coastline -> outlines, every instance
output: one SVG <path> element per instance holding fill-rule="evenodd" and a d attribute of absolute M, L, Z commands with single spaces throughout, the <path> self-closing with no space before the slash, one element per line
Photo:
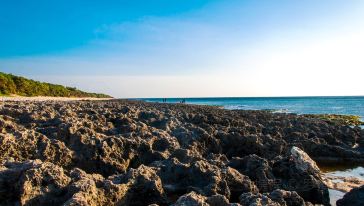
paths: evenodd
<path fill-rule="evenodd" d="M 320 171 L 314 165 L 311 159 L 333 160 L 337 162 L 351 162 L 364 157 L 364 153 L 353 146 L 358 143 L 359 148 L 363 148 L 363 143 L 357 140 L 364 138 L 361 128 L 354 128 L 332 121 L 292 114 L 276 113 L 265 111 L 228 110 L 210 106 L 179 104 L 165 104 L 123 100 L 99 101 L 52 100 L 39 98 L 35 101 L 22 98 L 19 102 L 4 101 L 0 113 L 0 124 L 2 128 L 0 139 L 2 144 L 0 160 L 0 180 L 8 185 L 28 185 L 28 189 L 16 197 L 0 184 L 0 192 L 22 201 L 45 204 L 49 201 L 47 194 L 40 192 L 47 188 L 57 188 L 49 192 L 53 194 L 64 194 L 52 200 L 61 203 L 64 199 L 75 204 L 84 201 L 99 205 L 120 203 L 130 205 L 134 202 L 138 205 L 152 204 L 167 205 L 171 204 L 182 205 L 186 201 L 237 203 L 245 205 L 252 201 L 266 201 L 270 204 L 280 205 L 284 202 L 297 201 L 303 204 L 329 204 L 329 193 Z M 14 176 L 19 175 L 28 177 L 30 182 L 22 182 Z M 142 200 L 137 198 L 146 193 L 151 195 Z M 17 191 L 21 188 L 14 187 L 9 189 Z M 34 189 L 39 194 L 31 194 Z M 36 184 L 38 180 L 45 183 Z"/>
<path fill-rule="evenodd" d="M 364 121 L 364 110 L 362 109 L 364 105 L 364 96 L 319 96 L 315 97 L 228 97 L 194 98 L 184 98 L 188 104 L 211 105 L 217 105 L 222 106 L 227 109 L 236 110 L 269 110 L 286 113 L 307 114 L 325 114 L 348 115 L 360 116 L 362 121 Z M 162 99 L 154 98 L 143 98 L 142 101 L 161 102 Z M 168 103 L 178 102 L 183 98 L 167 98 Z"/>

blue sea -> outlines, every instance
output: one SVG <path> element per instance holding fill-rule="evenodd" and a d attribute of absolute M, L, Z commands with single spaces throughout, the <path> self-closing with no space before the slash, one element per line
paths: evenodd
<path fill-rule="evenodd" d="M 303 114 L 344 114 L 357 115 L 364 119 L 364 96 L 342 96 L 338 97 L 241 97 L 207 98 L 184 98 L 186 102 L 187 104 L 210 105 L 221 106 L 227 109 L 250 110 L 273 110 L 277 112 L 281 112 Z M 151 102 L 162 102 L 162 98 L 145 98 L 140 100 Z M 183 98 L 171 98 L 167 98 L 167 103 L 175 103 L 180 102 Z"/>

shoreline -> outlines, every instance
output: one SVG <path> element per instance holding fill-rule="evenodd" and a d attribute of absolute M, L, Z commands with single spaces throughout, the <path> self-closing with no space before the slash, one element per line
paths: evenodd
<path fill-rule="evenodd" d="M 364 98 L 361 96 L 347 96 L 337 97 L 333 96 L 329 98 L 327 97 L 308 98 L 310 97 L 296 97 L 282 98 L 278 97 L 266 98 L 265 97 L 259 98 L 227 98 L 223 97 L 213 98 L 184 98 L 186 103 L 197 104 L 219 105 L 223 106 L 227 109 L 234 110 L 234 109 L 255 110 L 262 110 L 269 109 L 273 111 L 286 113 L 307 114 L 325 114 L 350 115 L 359 116 L 364 123 L 364 113 L 361 108 L 364 104 Z M 144 101 L 162 102 L 162 99 L 154 98 L 155 99 L 147 98 L 141 99 Z M 176 102 L 181 100 L 183 98 L 167 98 L 167 102 Z"/>

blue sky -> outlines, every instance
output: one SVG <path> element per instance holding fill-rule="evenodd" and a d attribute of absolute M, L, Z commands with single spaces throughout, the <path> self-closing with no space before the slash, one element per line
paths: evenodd
<path fill-rule="evenodd" d="M 55 54 L 86 45 L 92 41 L 103 38 L 103 34 L 98 34 L 98 30 L 102 29 L 103 27 L 124 22 L 132 22 L 148 16 L 161 16 L 166 17 L 194 10 L 199 8 L 206 4 L 207 0 L 172 1 L 164 0 L 142 1 L 134 1 L 116 0 L 104 2 L 100 1 L 89 1 L 71 0 L 59 1 L 39 0 L 31 1 L 25 0 L 9 1 L 5 0 L 1 2 L 0 12 L 2 28 L 1 30 L 2 36 L 1 40 L 0 57 L 6 57 L 32 55 Z"/>
<path fill-rule="evenodd" d="M 87 90 L 108 93 L 117 97 L 226 96 L 283 96 L 316 95 L 364 95 L 360 77 L 363 73 L 364 33 L 364 2 L 359 0 L 344 1 L 340 0 L 304 0 L 300 1 L 282 0 L 273 1 L 267 0 L 233 0 L 229 1 L 207 0 L 170 0 L 98 1 L 65 0 L 61 1 L 37 0 L 33 1 L 21 0 L 15 1 L 5 0 L 0 2 L 0 71 L 27 76 L 37 80 L 65 84 Z"/>

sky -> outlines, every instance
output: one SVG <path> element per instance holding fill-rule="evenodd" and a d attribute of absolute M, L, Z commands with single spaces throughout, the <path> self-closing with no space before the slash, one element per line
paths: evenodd
<path fill-rule="evenodd" d="M 165 97 L 297 96 L 313 96 L 364 95 L 364 0 L 302 0 L 298 1 L 286 0 L 153 0 L 111 0 L 107 1 L 85 0 L 65 0 L 61 1 L 47 0 L 0 0 L 0 71 L 28 77 L 36 80 L 72 86 L 88 91 L 106 93 L 118 98 Z"/>

